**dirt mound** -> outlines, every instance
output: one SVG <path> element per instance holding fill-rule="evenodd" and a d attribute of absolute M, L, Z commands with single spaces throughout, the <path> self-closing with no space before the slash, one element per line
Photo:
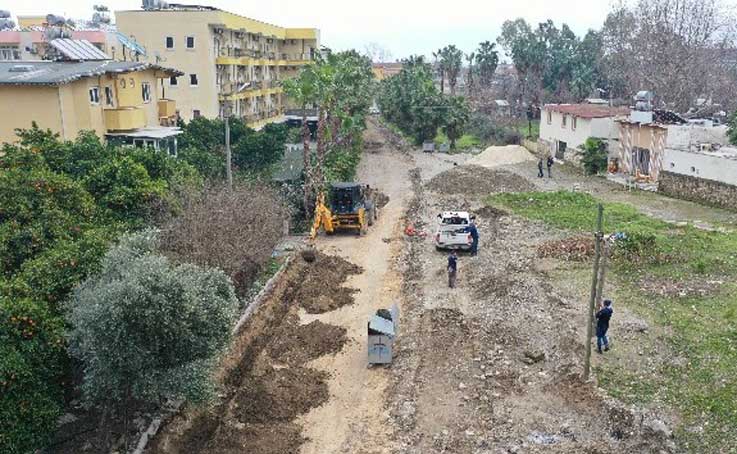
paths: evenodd
<path fill-rule="evenodd" d="M 349 276 L 362 273 L 364 269 L 336 256 L 330 256 L 317 252 L 315 261 L 309 264 L 302 261 L 295 262 L 296 269 L 291 271 L 294 277 L 290 279 L 290 288 L 287 294 L 287 301 L 296 303 L 302 307 L 310 314 L 322 314 L 354 303 L 353 294 L 359 290 L 344 287 L 342 286 Z"/>
<path fill-rule="evenodd" d="M 353 302 L 352 290 L 341 287 L 349 275 L 359 273 L 362 269 L 340 258 L 316 252 L 313 263 L 301 259 L 293 260 L 277 283 L 270 298 L 262 304 L 239 332 L 219 374 L 223 387 L 224 398 L 211 409 L 193 408 L 168 423 L 153 442 L 149 452 L 158 454 L 221 453 L 297 454 L 304 440 L 294 419 L 323 404 L 329 399 L 328 374 L 303 366 L 307 362 L 323 355 L 337 353 L 347 341 L 346 329 L 317 321 L 300 326 L 298 312 L 300 306 L 320 313 Z"/>
<path fill-rule="evenodd" d="M 491 167 L 514 164 L 530 161 L 534 161 L 537 159 L 527 149 L 519 145 L 510 145 L 506 146 L 491 146 L 477 156 L 470 160 L 469 164 L 477 165 L 485 167 Z"/>
<path fill-rule="evenodd" d="M 267 348 L 268 355 L 279 362 L 293 366 L 302 365 L 312 360 L 325 355 L 338 353 L 348 341 L 346 328 L 326 324 L 317 320 L 305 325 L 300 325 L 298 316 L 292 312 Z"/>
<path fill-rule="evenodd" d="M 269 424 L 275 422 L 287 422 L 308 411 L 325 403 L 329 397 L 326 373 L 306 368 L 272 368 L 267 369 L 264 375 L 247 377 L 242 383 L 235 398 L 234 415 L 240 423 L 256 423 Z"/>
<path fill-rule="evenodd" d="M 384 207 L 389 203 L 390 199 L 387 195 L 380 191 L 376 190 L 374 194 L 375 201 L 378 208 L 382 208 Z"/>
<path fill-rule="evenodd" d="M 236 423 L 220 431 L 220 436 L 203 451 L 189 451 L 193 452 L 202 452 L 222 454 L 238 454 L 247 453 L 270 454 L 299 454 L 300 447 L 305 440 L 301 435 L 301 428 L 295 423 L 245 424 Z"/>
<path fill-rule="evenodd" d="M 474 211 L 475 215 L 481 218 L 489 220 L 495 220 L 508 215 L 509 214 L 505 211 L 488 205 Z"/>
<path fill-rule="evenodd" d="M 465 165 L 451 169 L 432 178 L 427 185 L 430 190 L 444 194 L 460 194 L 480 196 L 501 192 L 524 192 L 534 190 L 533 185 L 523 178 L 510 172 L 490 169 L 476 165 Z"/>
<path fill-rule="evenodd" d="M 595 252 L 595 243 L 593 237 L 583 236 L 578 236 L 563 239 L 548 241 L 542 244 L 538 247 L 537 252 L 539 258 L 555 258 L 570 261 L 585 261 L 593 257 Z"/>

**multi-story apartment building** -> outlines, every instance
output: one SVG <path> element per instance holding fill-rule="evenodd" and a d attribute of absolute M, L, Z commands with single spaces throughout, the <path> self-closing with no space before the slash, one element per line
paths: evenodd
<path fill-rule="evenodd" d="M 178 69 L 186 74 L 183 78 L 166 81 L 167 95 L 177 102 L 179 116 L 186 121 L 198 116 L 217 117 L 226 113 L 244 119 L 250 127 L 257 128 L 268 122 L 282 120 L 286 103 L 281 85 L 284 79 L 295 76 L 302 65 L 309 63 L 319 50 L 320 42 L 319 30 L 312 28 L 284 28 L 210 7 L 172 4 L 151 6 L 150 2 L 144 10 L 119 11 L 115 13 L 117 29 L 145 47 L 149 61 Z"/>
<path fill-rule="evenodd" d="M 74 139 L 81 130 L 91 130 L 109 141 L 137 146 L 151 146 L 176 155 L 176 136 L 182 132 L 173 126 L 176 107 L 174 101 L 164 98 L 162 81 L 182 75 L 181 72 L 142 62 L 119 62 L 108 60 L 88 61 L 42 61 L 0 62 L 0 142 L 13 142 L 17 140 L 15 128 L 30 128 L 34 121 L 39 127 L 51 129 L 65 139 Z"/>

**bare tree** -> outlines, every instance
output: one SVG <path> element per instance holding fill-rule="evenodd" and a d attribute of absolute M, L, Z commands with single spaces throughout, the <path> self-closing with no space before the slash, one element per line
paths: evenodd
<path fill-rule="evenodd" d="M 622 97 L 628 97 L 638 90 L 650 90 L 655 92 L 661 105 L 682 111 L 688 110 L 698 98 L 713 98 L 734 95 L 735 77 L 735 17 L 721 0 L 640 0 L 633 6 L 620 1 L 609 15 L 602 30 L 604 51 L 604 71 L 615 94 Z"/>
<path fill-rule="evenodd" d="M 376 42 L 370 42 L 364 46 L 364 54 L 370 58 L 372 62 L 377 63 L 381 63 L 390 62 L 392 59 L 392 54 L 389 49 Z"/>

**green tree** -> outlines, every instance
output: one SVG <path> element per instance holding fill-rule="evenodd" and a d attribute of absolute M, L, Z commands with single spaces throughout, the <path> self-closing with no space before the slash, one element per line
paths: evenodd
<path fill-rule="evenodd" d="M 451 149 L 455 149 L 456 145 L 456 140 L 462 136 L 465 128 L 470 118 L 470 109 L 465 98 L 458 96 L 448 97 L 446 102 L 447 106 L 444 121 L 444 130 L 450 141 L 450 145 Z"/>
<path fill-rule="evenodd" d="M 479 47 L 475 54 L 477 68 L 482 87 L 488 88 L 491 86 L 499 61 L 498 52 L 495 47 L 495 44 L 488 41 L 484 41 L 479 44 Z"/>
<path fill-rule="evenodd" d="M 440 50 L 440 63 L 444 70 L 447 77 L 451 95 L 455 94 L 458 77 L 462 68 L 463 58 L 463 52 L 454 45 L 449 45 Z"/>
<path fill-rule="evenodd" d="M 61 381 L 65 364 L 63 320 L 56 317 L 42 304 L 25 299 L 0 297 L 0 419 L 2 426 L 0 433 L 0 452 L 11 454 L 26 454 L 47 446 L 62 410 L 63 396 Z"/>
<path fill-rule="evenodd" d="M 729 142 L 733 145 L 737 145 L 737 110 L 731 116 L 728 123 L 728 131 L 727 131 Z"/>
<path fill-rule="evenodd" d="M 608 159 L 606 147 L 605 143 L 601 140 L 596 138 L 588 138 L 584 143 L 582 155 L 582 163 L 587 173 L 591 175 L 594 175 L 604 171 L 607 169 Z"/>
<path fill-rule="evenodd" d="M 93 222 L 96 211 L 93 199 L 80 184 L 63 175 L 58 175 L 44 168 L 11 169 L 0 172 L 0 273 L 9 276 L 18 271 L 24 262 L 35 257 L 59 241 L 79 238 L 84 230 Z"/>
<path fill-rule="evenodd" d="M 222 271 L 200 269 L 190 264 L 176 265 L 155 253 L 156 241 L 154 231 L 145 232 L 125 237 L 105 255 L 100 272 L 80 285 L 69 302 L 68 322 L 72 328 L 69 335 L 70 351 L 84 366 L 83 394 L 88 403 L 119 409 L 125 418 L 128 405 L 135 399 L 160 404 L 165 398 L 184 398 L 197 403 L 210 398 L 213 391 L 212 372 L 218 354 L 227 345 L 238 304 L 232 285 Z"/>

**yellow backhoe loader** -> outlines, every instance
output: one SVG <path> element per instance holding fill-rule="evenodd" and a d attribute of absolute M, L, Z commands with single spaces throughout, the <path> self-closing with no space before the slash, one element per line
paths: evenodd
<path fill-rule="evenodd" d="M 315 238 L 321 228 L 328 234 L 332 234 L 339 230 L 354 230 L 360 235 L 364 235 L 378 217 L 378 208 L 375 204 L 372 189 L 367 185 L 349 182 L 331 184 L 328 202 L 323 191 L 318 194 L 314 219 L 310 234 L 311 239 Z"/>

